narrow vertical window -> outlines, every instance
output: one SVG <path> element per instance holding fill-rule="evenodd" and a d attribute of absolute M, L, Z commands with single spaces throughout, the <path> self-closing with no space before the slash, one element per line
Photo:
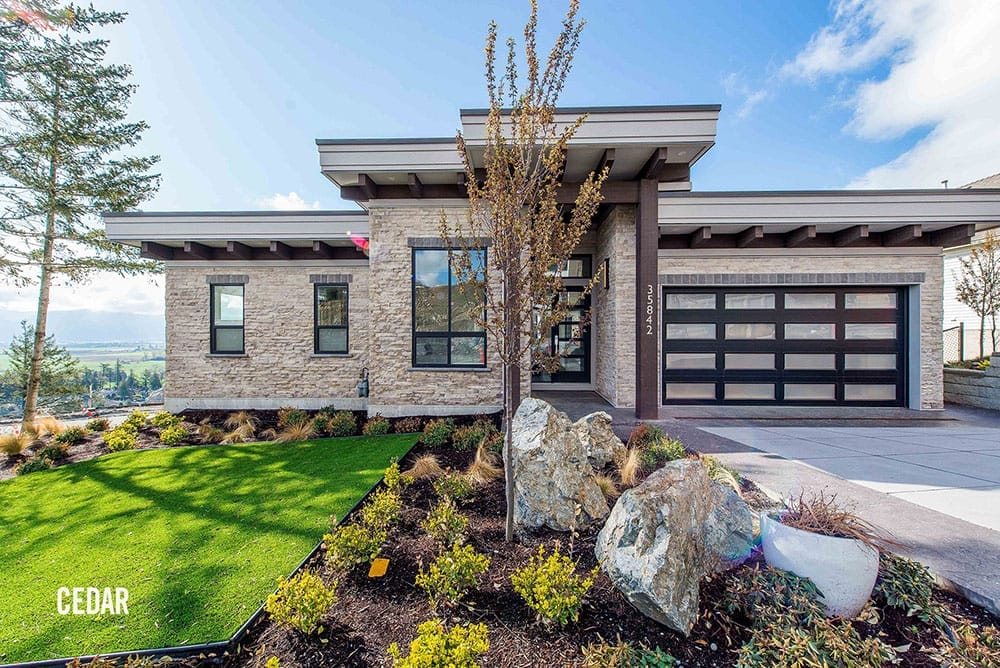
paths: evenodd
<path fill-rule="evenodd" d="M 477 323 L 475 314 L 484 312 L 485 250 L 470 251 L 473 274 L 464 284 L 454 268 L 452 252 L 442 249 L 414 249 L 413 254 L 413 366 L 485 366 L 485 333 Z"/>
<path fill-rule="evenodd" d="M 211 354 L 241 354 L 245 353 L 244 342 L 244 285 L 211 284 L 210 321 L 211 325 L 210 342 Z"/>
<path fill-rule="evenodd" d="M 335 354 L 348 352 L 348 284 L 316 284 L 314 293 L 315 353 L 320 354 Z"/>

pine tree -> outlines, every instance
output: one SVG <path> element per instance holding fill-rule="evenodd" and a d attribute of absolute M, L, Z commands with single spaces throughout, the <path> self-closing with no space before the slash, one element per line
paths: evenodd
<path fill-rule="evenodd" d="M 62 397 L 82 392 L 82 367 L 69 351 L 57 345 L 52 334 L 44 338 L 43 362 L 41 369 L 39 388 L 40 395 L 51 398 Z M 21 331 L 12 338 L 10 345 L 4 352 L 8 359 L 7 367 L 0 376 L 0 384 L 11 387 L 10 393 L 20 401 L 25 401 L 30 376 L 35 337 L 34 329 L 27 322 L 21 321 Z"/>
<path fill-rule="evenodd" d="M 34 420 L 44 361 L 48 309 L 53 281 L 59 277 L 71 282 L 84 281 L 100 270 L 129 276 L 157 269 L 157 264 L 141 259 L 138 250 L 111 243 L 99 227 L 97 213 L 133 209 L 156 192 L 160 175 L 150 173 L 159 156 L 134 156 L 130 151 L 140 140 L 148 125 L 127 120 L 127 107 L 136 87 L 129 82 L 131 67 L 105 63 L 108 40 L 89 38 L 90 29 L 122 23 L 126 14 L 72 6 L 63 7 L 45 2 L 34 4 L 65 20 L 55 23 L 34 20 L 17 13 L 0 14 L 0 255 L 5 259 L 0 274 L 20 285 L 38 282 L 38 296 L 33 348 L 23 416 L 26 425 Z"/>

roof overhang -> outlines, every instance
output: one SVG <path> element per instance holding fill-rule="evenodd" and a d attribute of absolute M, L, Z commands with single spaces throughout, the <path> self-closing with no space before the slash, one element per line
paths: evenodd
<path fill-rule="evenodd" d="M 360 247 L 366 244 L 369 233 L 368 213 L 360 211 L 269 211 L 265 212 L 139 212 L 105 213 L 103 217 L 107 237 L 112 241 L 141 248 L 143 257 L 160 260 L 235 260 L 342 259 L 366 259 Z"/>
<path fill-rule="evenodd" d="M 1000 226 L 1000 189 L 890 190 L 660 193 L 658 212 L 660 234 L 672 239 L 660 246 L 681 247 L 686 239 L 689 246 L 854 245 L 922 245 L 951 246 L 964 243 L 978 230 Z"/>

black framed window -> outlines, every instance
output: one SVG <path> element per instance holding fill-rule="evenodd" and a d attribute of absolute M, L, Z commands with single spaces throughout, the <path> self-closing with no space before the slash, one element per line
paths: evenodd
<path fill-rule="evenodd" d="M 564 278 L 590 278 L 593 276 L 592 269 L 592 256 L 588 254 L 573 254 L 564 262 L 558 265 L 554 265 L 549 269 L 553 274 L 558 275 Z"/>
<path fill-rule="evenodd" d="M 437 367 L 442 366 L 469 367 L 481 367 L 486 365 L 486 334 L 476 322 L 475 313 L 485 313 L 485 276 L 486 250 L 452 251 L 445 249 L 414 249 L 412 254 L 413 366 Z M 454 254 L 469 252 L 473 273 L 463 285 L 456 271 Z"/>
<path fill-rule="evenodd" d="M 348 352 L 348 335 L 349 289 L 347 284 L 316 284 L 314 290 L 314 349 L 316 354 L 335 354 Z"/>
<path fill-rule="evenodd" d="M 211 284 L 210 289 L 210 349 L 212 354 L 243 354 L 245 350 L 244 345 L 244 292 L 245 286 L 241 284 Z"/>

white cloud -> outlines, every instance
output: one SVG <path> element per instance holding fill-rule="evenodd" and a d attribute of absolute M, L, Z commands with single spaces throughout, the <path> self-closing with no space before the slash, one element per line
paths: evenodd
<path fill-rule="evenodd" d="M 729 74 L 723 78 L 722 83 L 723 87 L 728 95 L 741 98 L 743 101 L 736 114 L 741 119 L 748 117 L 755 107 L 766 99 L 770 97 L 771 93 L 767 88 L 753 88 L 746 82 L 742 76 L 734 72 Z"/>
<path fill-rule="evenodd" d="M 310 204 L 306 203 L 299 194 L 293 191 L 286 194 L 277 193 L 270 197 L 261 200 L 257 203 L 261 207 L 270 210 L 292 211 L 297 210 L 319 210 L 320 204 L 317 200 Z"/>
<path fill-rule="evenodd" d="M 857 75 L 882 64 L 888 67 L 886 75 L 850 84 L 849 103 L 853 115 L 845 130 L 867 140 L 888 140 L 925 127 L 928 133 L 906 152 L 854 179 L 849 187 L 936 187 L 947 178 L 953 187 L 1000 171 L 1000 123 L 996 122 L 1000 99 L 1000 9 L 995 0 L 839 0 L 831 24 L 822 28 L 796 58 L 782 68 L 785 75 L 812 80 L 822 76 Z"/>
<path fill-rule="evenodd" d="M 160 315 L 164 314 L 164 293 L 162 276 L 124 278 L 110 273 L 99 273 L 89 283 L 69 286 L 61 284 L 54 285 L 50 294 L 50 311 L 84 310 L 107 312 L 124 312 L 141 314 Z M 20 288 L 0 284 L 0 311 L 34 312 L 37 304 L 37 285 Z"/>

